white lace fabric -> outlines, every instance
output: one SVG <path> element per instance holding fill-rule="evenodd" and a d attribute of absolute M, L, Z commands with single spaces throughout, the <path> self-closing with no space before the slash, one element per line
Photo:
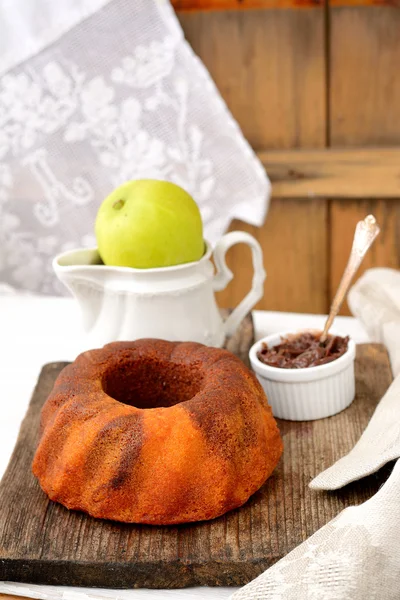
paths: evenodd
<path fill-rule="evenodd" d="M 52 2 L 45 0 L 0 0 L 0 76 L 20 63 L 30 58 L 52 43 L 58 40 L 60 36 L 67 32 L 74 26 L 90 16 L 111 0 L 59 0 Z"/>
<path fill-rule="evenodd" d="M 173 10 L 166 0 L 87 0 L 80 5 L 74 0 L 62 0 L 55 11 L 51 0 L 34 0 L 35 15 L 46 14 L 46 28 L 33 22 L 32 11 L 22 12 L 26 20 L 0 19 L 0 131 L 0 289 L 16 288 L 46 294 L 65 293 L 51 270 L 51 260 L 56 253 L 76 247 L 95 245 L 93 226 L 99 204 L 112 189 L 126 180 L 138 178 L 153 178 L 170 180 L 182 186 L 193 195 L 200 207 L 208 240 L 214 244 L 235 217 L 260 226 L 267 211 L 270 184 L 262 166 L 243 137 L 205 68 L 186 42 Z M 11 56 L 3 41 L 18 40 L 26 33 L 26 45 Z M 0 15 L 9 14 L 10 0 L 0 0 Z M 30 3 L 18 0 L 15 10 Z"/>

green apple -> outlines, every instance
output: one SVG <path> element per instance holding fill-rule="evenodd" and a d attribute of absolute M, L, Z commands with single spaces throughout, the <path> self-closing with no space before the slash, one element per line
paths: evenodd
<path fill-rule="evenodd" d="M 191 196 L 180 187 L 170 182 L 149 179 L 126 182 L 113 191 L 101 204 L 96 218 L 95 231 L 100 255 L 105 265 L 121 266 L 145 269 L 170 266 L 199 260 L 204 252 L 203 228 L 199 208 Z"/>

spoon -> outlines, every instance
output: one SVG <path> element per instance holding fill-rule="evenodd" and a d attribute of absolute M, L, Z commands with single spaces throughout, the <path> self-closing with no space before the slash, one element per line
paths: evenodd
<path fill-rule="evenodd" d="M 329 314 L 325 324 L 323 332 L 320 338 L 321 345 L 326 341 L 328 333 L 334 319 L 339 311 L 343 301 L 347 293 L 354 276 L 365 256 L 365 255 L 379 233 L 380 229 L 373 215 L 369 215 L 362 221 L 358 222 L 356 227 L 350 256 L 335 296 L 331 305 Z"/>

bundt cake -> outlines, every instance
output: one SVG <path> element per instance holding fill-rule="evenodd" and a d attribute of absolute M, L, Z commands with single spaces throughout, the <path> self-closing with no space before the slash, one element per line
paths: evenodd
<path fill-rule="evenodd" d="M 41 437 L 33 462 L 33 470 L 47 496 L 70 509 L 82 510 L 95 517 L 133 523 L 172 524 L 211 519 L 242 505 L 267 479 L 277 464 L 282 452 L 282 441 L 264 392 L 255 377 L 239 359 L 228 351 L 187 342 L 178 343 L 152 339 L 144 339 L 133 342 L 114 342 L 102 348 L 85 352 L 61 372 L 42 410 Z"/>

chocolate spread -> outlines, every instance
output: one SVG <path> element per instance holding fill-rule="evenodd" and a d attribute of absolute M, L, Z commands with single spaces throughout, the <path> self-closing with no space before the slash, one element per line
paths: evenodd
<path fill-rule="evenodd" d="M 306 332 L 296 335 L 290 335 L 285 338 L 281 338 L 281 343 L 270 348 L 265 342 L 257 355 L 260 361 L 267 365 L 280 368 L 291 369 L 307 368 L 325 364 L 337 359 L 347 351 L 349 338 L 348 336 L 344 338 L 339 336 L 329 335 L 324 343 L 320 343 L 320 338 L 323 332 Z"/>

